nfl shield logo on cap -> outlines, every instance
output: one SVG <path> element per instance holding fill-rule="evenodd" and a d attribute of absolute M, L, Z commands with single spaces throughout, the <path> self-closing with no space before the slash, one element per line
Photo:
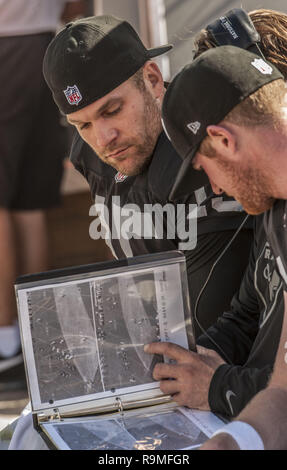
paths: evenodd
<path fill-rule="evenodd" d="M 66 90 L 64 90 L 64 93 L 66 97 L 69 104 L 72 105 L 78 105 L 78 104 L 82 99 L 82 97 L 78 88 L 75 84 L 74 86 L 68 86 Z"/>

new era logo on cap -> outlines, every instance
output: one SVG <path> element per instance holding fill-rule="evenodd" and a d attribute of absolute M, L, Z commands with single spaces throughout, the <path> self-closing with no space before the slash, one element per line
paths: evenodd
<path fill-rule="evenodd" d="M 193 122 L 192 122 L 188 124 L 187 125 L 187 126 L 193 133 L 195 135 L 197 134 L 201 126 L 201 123 L 197 121 Z"/>
<path fill-rule="evenodd" d="M 77 86 L 75 85 L 73 86 L 68 86 L 66 90 L 64 90 L 64 93 L 66 97 L 69 104 L 72 105 L 78 105 L 82 98 L 81 94 Z"/>

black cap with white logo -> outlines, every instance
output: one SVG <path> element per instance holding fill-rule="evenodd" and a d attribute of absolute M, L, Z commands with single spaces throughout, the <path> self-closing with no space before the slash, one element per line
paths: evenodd
<path fill-rule="evenodd" d="M 84 18 L 67 24 L 65 28 L 59 32 L 49 45 L 44 58 L 43 71 L 45 79 L 53 94 L 54 99 L 60 110 L 65 114 L 71 113 L 88 105 L 107 94 L 136 73 L 145 62 L 170 50 L 172 46 L 168 45 L 147 49 L 132 26 L 126 21 L 109 15 Z"/>
<path fill-rule="evenodd" d="M 234 46 L 221 46 L 206 51 L 191 63 L 184 67 L 172 81 L 165 94 L 162 113 L 164 128 L 174 147 L 184 161 L 177 176 L 176 182 L 170 195 L 174 194 L 190 163 L 197 151 L 202 141 L 207 135 L 206 130 L 209 125 L 220 123 L 235 106 L 266 84 L 278 79 L 283 79 L 283 75 L 270 63 L 253 53 Z"/>

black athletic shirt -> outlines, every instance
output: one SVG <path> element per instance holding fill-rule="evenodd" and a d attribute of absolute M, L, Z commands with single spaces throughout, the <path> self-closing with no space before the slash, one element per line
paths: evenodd
<path fill-rule="evenodd" d="M 209 404 L 212 411 L 231 417 L 237 415 L 246 405 L 255 394 L 266 387 L 272 372 L 281 333 L 284 311 L 283 290 L 287 291 L 287 204 L 285 200 L 277 200 L 271 209 L 262 215 L 255 218 L 255 237 L 248 267 L 239 290 L 232 300 L 231 306 L 206 333 L 198 339 L 198 344 L 216 350 L 225 359 L 229 360 L 230 364 L 224 364 L 217 369 L 212 379 L 209 391 Z"/>
<path fill-rule="evenodd" d="M 283 283 L 283 287 L 286 292 L 287 290 L 287 200 L 277 200 L 273 206 L 265 215 L 264 220 L 264 224 L 266 232 L 267 237 L 273 250 L 277 266 L 278 271 Z"/>
<path fill-rule="evenodd" d="M 267 238 L 264 223 L 264 214 L 255 217 L 255 236 L 248 266 L 242 281 L 240 288 L 233 298 L 230 306 L 207 331 L 207 335 L 202 335 L 198 340 L 198 344 L 215 350 L 230 363 L 222 365 L 218 368 L 212 378 L 209 391 L 209 404 L 212 411 L 229 417 L 235 417 L 259 391 L 266 387 L 272 372 L 281 333 L 284 310 L 282 279 L 279 274 L 274 253 Z"/>
<path fill-rule="evenodd" d="M 101 161 L 90 147 L 76 133 L 71 151 L 70 158 L 75 167 L 88 181 L 96 210 L 89 214 L 95 216 L 98 210 L 99 219 L 94 219 L 90 226 L 90 236 L 98 227 L 100 218 L 102 232 L 115 257 L 119 259 L 149 253 L 181 249 L 186 255 L 192 308 L 195 303 L 199 292 L 204 283 L 213 264 L 238 228 L 246 218 L 246 214 L 238 203 L 225 195 L 215 196 L 205 173 L 196 171 L 191 166 L 186 178 L 187 184 L 183 184 L 182 193 L 178 192 L 176 200 L 169 200 L 169 194 L 182 161 L 172 146 L 166 135 L 162 132 L 158 140 L 150 163 L 146 170 L 137 176 L 127 177 L 118 173 L 115 169 Z M 228 305 L 233 295 L 239 286 L 241 278 L 247 264 L 252 238 L 252 218 L 250 218 L 237 238 L 236 242 L 221 260 L 209 284 L 206 293 L 202 296 L 198 316 L 203 318 L 203 327 L 209 326 Z M 163 220 L 163 233 L 158 236 L 143 236 L 142 222 L 152 206 L 152 222 L 157 228 L 157 221 Z M 122 228 L 128 229 L 129 237 L 120 237 L 119 220 Z M 185 241 L 184 232 L 193 234 Z M 138 217 L 133 217 L 134 225 L 129 217 L 136 213 Z M 160 212 L 165 205 L 166 211 Z M 193 245 L 186 245 L 187 240 Z"/>
<path fill-rule="evenodd" d="M 169 201 L 168 197 L 180 165 L 182 162 L 163 132 L 156 146 L 152 160 L 147 170 L 137 176 L 124 178 L 119 182 L 120 176 L 116 170 L 101 161 L 92 150 L 79 136 L 75 138 L 71 153 L 71 160 L 75 167 L 87 180 L 91 189 L 92 196 L 96 203 L 104 203 L 109 211 L 109 220 L 105 221 L 111 229 L 113 222 L 111 218 L 112 208 L 112 202 L 118 202 L 121 207 L 128 204 L 135 204 L 143 211 L 146 205 L 151 205 L 159 204 L 163 206 L 168 203 L 172 205 L 181 204 L 188 210 L 188 205 L 196 204 L 198 221 L 197 226 L 197 236 L 207 233 L 237 229 L 246 215 L 242 210 L 240 204 L 225 195 L 221 196 L 214 195 L 204 172 L 198 172 L 191 167 L 188 177 L 189 183 L 188 189 L 174 201 Z M 120 258 L 158 251 L 177 249 L 182 238 L 177 235 L 172 239 L 168 239 L 167 234 L 168 227 L 164 227 L 164 239 L 150 239 L 132 235 L 129 241 L 112 239 L 111 244 L 116 257 Z M 114 204 L 114 220 L 118 216 Z M 186 217 L 190 212 L 185 212 Z"/>

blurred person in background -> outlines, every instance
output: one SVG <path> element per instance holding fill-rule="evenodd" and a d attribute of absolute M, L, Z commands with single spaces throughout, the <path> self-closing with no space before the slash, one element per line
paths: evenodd
<path fill-rule="evenodd" d="M 60 23 L 84 14 L 85 1 L 71 0 L 0 0 L 0 59 L 1 63 L 0 78 L 0 99 L 2 107 L 0 122 L 0 316 L 0 387 L 6 391 L 12 377 L 17 377 L 17 371 L 22 369 L 22 357 L 17 319 L 17 312 L 14 291 L 14 280 L 19 275 L 48 269 L 48 245 L 45 214 L 45 209 L 58 205 L 60 201 L 60 186 L 63 170 L 63 159 L 67 156 L 68 144 L 67 128 L 60 123 L 60 115 L 50 95 L 42 74 L 42 63 L 44 54 Z"/>

